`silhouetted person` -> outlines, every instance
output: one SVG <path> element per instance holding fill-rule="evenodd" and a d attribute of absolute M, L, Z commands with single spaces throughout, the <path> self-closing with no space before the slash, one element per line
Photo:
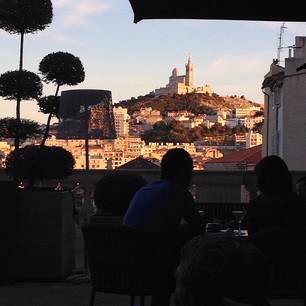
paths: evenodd
<path fill-rule="evenodd" d="M 249 235 L 258 231 L 273 228 L 293 226 L 302 226 L 306 224 L 306 215 L 305 206 L 302 201 L 292 189 L 292 177 L 284 160 L 276 155 L 271 155 L 266 157 L 265 157 L 256 165 L 254 170 L 257 178 L 257 182 L 260 193 L 256 198 L 250 201 L 248 208 L 247 215 L 248 231 Z"/>
<path fill-rule="evenodd" d="M 229 233 L 214 233 L 212 234 L 204 234 L 196 237 L 190 241 L 182 248 L 180 264 L 177 269 L 175 277 L 176 281 L 175 298 L 175 306 L 208 306 L 245 305 L 268 306 L 268 293 L 270 278 L 270 265 L 261 252 L 243 239 L 235 236 Z"/>
<path fill-rule="evenodd" d="M 147 182 L 143 177 L 135 173 L 130 172 L 126 171 L 115 170 L 109 173 L 104 176 L 96 183 L 94 191 L 94 201 L 97 208 L 97 215 L 124 216 L 129 206 L 130 201 L 138 190 L 144 186 Z"/>
<path fill-rule="evenodd" d="M 161 163 L 161 180 L 149 183 L 139 190 L 133 198 L 124 219 L 123 223 L 127 225 L 135 226 L 154 231 L 161 234 L 162 239 L 168 239 L 169 243 L 169 254 L 163 264 L 168 263 L 169 268 L 168 273 L 174 284 L 173 272 L 179 261 L 179 250 L 188 240 L 197 235 L 204 232 L 205 226 L 202 221 L 196 205 L 192 196 L 188 189 L 193 175 L 193 161 L 188 152 L 183 149 L 176 148 L 168 151 L 163 157 Z M 157 306 L 169 305 L 171 295 L 167 293 L 152 297 L 152 305 Z M 183 218 L 187 223 L 183 231 L 181 224 Z M 166 270 L 164 280 L 168 278 Z"/>

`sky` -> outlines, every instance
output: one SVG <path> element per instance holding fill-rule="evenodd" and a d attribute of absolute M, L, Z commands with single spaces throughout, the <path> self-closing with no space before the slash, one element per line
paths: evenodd
<path fill-rule="evenodd" d="M 231 95 L 244 96 L 249 100 L 258 103 L 263 103 L 262 82 L 273 60 L 277 58 L 282 22 L 200 20 L 142 20 L 135 25 L 133 12 L 128 0 L 53 0 L 53 22 L 43 31 L 26 35 L 24 45 L 24 69 L 38 73 L 39 62 L 49 53 L 61 51 L 70 53 L 80 58 L 85 69 L 85 81 L 75 86 L 62 86 L 60 91 L 75 89 L 102 89 L 111 91 L 113 103 L 146 94 L 167 84 L 173 69 L 178 68 L 180 74 L 185 74 L 185 65 L 188 59 L 188 54 L 191 53 L 194 66 L 194 82 L 196 86 L 210 85 L 215 93 L 222 96 Z M 20 36 L 10 34 L 0 29 L 0 74 L 10 70 L 18 70 Z M 306 23 L 286 22 L 282 37 L 281 64 L 288 55 L 288 47 L 294 45 L 296 36 L 306 36 Z M 34 120 L 40 123 L 46 123 L 47 116 L 41 113 L 35 101 L 22 101 L 20 117 Z M 4 100 L 0 97 L 0 117 L 15 117 L 16 105 L 15 101 Z M 55 88 L 53 84 L 44 85 L 44 95 L 55 94 Z"/>

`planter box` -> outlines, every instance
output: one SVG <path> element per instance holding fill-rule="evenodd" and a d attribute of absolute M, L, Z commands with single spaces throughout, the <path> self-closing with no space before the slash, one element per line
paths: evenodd
<path fill-rule="evenodd" d="M 15 193 L 15 186 L 14 182 L 8 181 L 0 181 L 0 192 L 1 196 L 0 200 L 1 210 L 0 235 L 0 285 L 9 285 L 13 284 L 14 280 L 14 247 L 15 235 L 14 215 L 15 201 L 14 197 Z"/>
<path fill-rule="evenodd" d="M 16 223 L 15 266 L 14 274 L 16 279 L 61 279 L 67 276 L 75 268 L 75 223 L 73 217 L 73 209 L 74 205 L 73 200 L 74 194 L 69 191 L 58 191 L 50 190 L 36 191 L 18 190 L 16 197 L 15 219 Z"/>

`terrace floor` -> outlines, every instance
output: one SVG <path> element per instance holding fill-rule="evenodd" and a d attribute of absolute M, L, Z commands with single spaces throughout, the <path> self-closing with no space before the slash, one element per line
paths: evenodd
<path fill-rule="evenodd" d="M 76 232 L 76 267 L 74 272 L 63 281 L 53 282 L 20 282 L 16 281 L 13 285 L 5 286 L 0 286 L 0 306 L 84 306 L 89 305 L 91 286 L 84 272 L 83 239 L 80 228 L 77 225 Z M 96 296 L 95 305 L 114 306 L 125 306 L 129 305 L 129 296 L 103 293 L 97 293 Z M 275 301 L 271 302 L 271 306 L 298 306 L 303 305 L 302 301 L 294 301 Z M 146 297 L 146 305 L 150 306 L 150 297 Z M 174 301 L 172 295 L 171 306 L 174 306 Z M 136 300 L 136 305 L 139 305 L 138 300 Z M 76 279 L 80 280 L 79 282 L 74 280 Z"/>
<path fill-rule="evenodd" d="M 74 272 L 63 281 L 53 282 L 35 282 L 31 281 L 27 282 L 20 282 L 16 281 L 13 285 L 5 286 L 0 286 L 0 306 L 83 306 L 89 305 L 91 286 L 84 272 L 83 239 L 79 225 L 76 228 L 76 267 Z M 95 305 L 114 306 L 127 306 L 130 302 L 129 296 L 103 293 L 96 293 Z M 150 297 L 146 297 L 146 305 L 150 306 Z M 174 306 L 174 302 L 172 301 L 170 306 Z M 77 283 L 75 279 L 81 280 Z M 136 306 L 138 302 L 136 298 Z"/>

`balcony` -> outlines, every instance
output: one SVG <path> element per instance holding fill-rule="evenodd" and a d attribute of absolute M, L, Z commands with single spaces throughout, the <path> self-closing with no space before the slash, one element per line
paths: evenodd
<path fill-rule="evenodd" d="M 80 306 L 87 305 L 89 301 L 91 287 L 86 278 L 82 278 L 82 273 L 86 267 L 84 264 L 84 258 L 83 239 L 80 230 L 80 224 L 75 224 L 76 234 L 75 252 L 76 262 L 75 268 L 71 275 L 63 281 L 50 282 L 40 281 L 15 281 L 13 285 L 0 286 L 0 305 L 12 305 L 14 306 L 39 304 L 47 306 L 50 305 L 69 305 Z M 256 195 L 256 180 L 253 171 L 196 171 L 193 181 L 196 185 L 196 194 L 199 205 L 203 205 L 206 212 L 209 216 L 207 221 L 215 221 L 212 219 L 220 218 L 220 207 L 223 212 L 227 209 L 227 214 L 230 214 L 233 206 L 241 202 L 247 202 L 248 198 Z M 107 170 L 74 170 L 72 175 L 68 178 L 60 182 L 66 188 L 74 188 L 78 182 L 82 187 L 91 191 L 98 180 L 107 173 Z M 106 294 L 97 294 L 97 305 L 105 299 L 104 304 L 121 306 L 129 304 L 129 297 L 125 296 Z M 160 170 L 137 170 L 137 173 L 143 176 L 146 180 L 151 181 L 159 179 L 160 174 Z M 292 172 L 294 182 L 300 177 L 306 174 L 305 172 Z M 4 170 L 0 170 L 0 181 L 10 180 L 6 175 Z M 56 186 L 57 181 L 51 181 L 43 186 Z M 74 279 L 80 279 L 76 283 Z"/>
<path fill-rule="evenodd" d="M 230 171 L 213 171 L 209 170 L 205 171 L 199 170 L 201 171 L 195 171 L 193 182 L 196 186 L 196 202 L 205 204 L 214 203 L 218 205 L 217 203 L 222 203 L 223 206 L 232 203 L 246 203 L 256 195 L 257 188 L 256 185 L 256 179 L 253 171 L 236 170 Z M 94 187 L 96 182 L 103 176 L 111 170 L 106 170 L 73 170 L 72 175 L 67 178 L 60 181 L 61 185 L 66 189 L 74 189 L 78 183 L 85 190 L 89 191 L 89 197 Z M 158 180 L 160 176 L 160 170 L 152 169 L 145 169 L 141 170 L 127 170 L 131 172 L 136 172 L 145 178 L 148 182 Z M 292 174 L 293 180 L 293 184 L 301 177 L 306 175 L 306 171 L 293 171 Z M 44 182 L 36 182 L 44 187 L 55 187 L 58 183 L 57 179 L 52 181 Z M 12 180 L 6 174 L 4 169 L 0 169 L 0 181 Z M 124 170 L 112 170 L 110 171 L 126 171 Z"/>

